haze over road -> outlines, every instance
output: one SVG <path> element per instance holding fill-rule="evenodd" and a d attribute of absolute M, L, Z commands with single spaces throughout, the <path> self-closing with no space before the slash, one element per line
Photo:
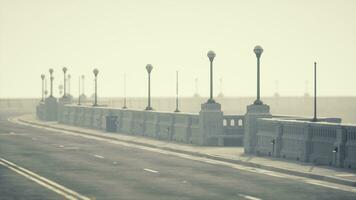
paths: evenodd
<path fill-rule="evenodd" d="M 2 112 L 0 116 L 0 157 L 67 188 L 89 198 L 104 199 L 229 199 L 356 199 L 356 194 L 326 187 L 309 184 L 294 180 L 238 170 L 211 163 L 200 162 L 169 155 L 154 152 L 128 145 L 121 145 L 117 143 L 92 139 L 50 131 L 45 129 L 40 129 L 14 124 L 7 120 L 12 114 Z M 0 189 L 1 199 L 64 199 L 61 195 L 46 188 L 1 165 L 0 166 Z"/>

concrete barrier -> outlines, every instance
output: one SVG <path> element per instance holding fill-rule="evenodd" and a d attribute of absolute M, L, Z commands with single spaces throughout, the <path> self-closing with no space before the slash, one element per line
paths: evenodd
<path fill-rule="evenodd" d="M 145 129 L 144 136 L 150 137 L 153 138 L 157 138 L 158 136 L 158 129 L 159 113 L 155 112 L 146 112 L 145 115 Z"/>
<path fill-rule="evenodd" d="M 273 118 L 271 119 L 258 119 L 258 128 L 256 150 L 256 154 L 266 156 L 278 157 L 306 162 L 310 162 L 322 165 L 331 165 L 339 167 L 356 168 L 356 126 L 337 124 L 339 123 L 316 122 L 293 120 L 277 119 Z"/>
<path fill-rule="evenodd" d="M 157 138 L 161 140 L 168 140 L 168 141 L 172 140 L 173 134 L 173 128 L 174 118 L 174 114 L 170 113 L 158 113 L 158 117 L 157 132 Z"/>
<path fill-rule="evenodd" d="M 344 126 L 344 130 L 345 138 L 346 142 L 342 145 L 340 145 L 338 150 L 341 152 L 341 155 L 344 151 L 344 161 L 343 166 L 349 168 L 356 169 L 356 126 Z"/>
<path fill-rule="evenodd" d="M 180 113 L 175 115 L 174 123 L 172 129 L 173 133 L 172 140 L 174 141 L 186 143 L 189 143 L 189 141 L 192 131 L 192 116 L 193 114 Z"/>

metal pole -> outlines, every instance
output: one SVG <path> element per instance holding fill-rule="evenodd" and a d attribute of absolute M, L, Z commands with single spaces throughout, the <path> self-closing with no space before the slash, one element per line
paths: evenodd
<path fill-rule="evenodd" d="M 180 112 L 178 108 L 179 106 L 178 91 L 178 71 L 176 71 L 176 108 L 175 112 Z"/>
<path fill-rule="evenodd" d="M 42 79 L 42 100 L 40 101 L 44 101 L 44 76 Z"/>
<path fill-rule="evenodd" d="M 78 82 L 78 105 L 81 105 L 80 98 L 81 98 L 81 94 L 80 91 L 81 93 L 80 88 L 80 81 L 81 77 L 79 75 Z"/>
<path fill-rule="evenodd" d="M 148 73 L 148 110 L 152 109 L 151 108 L 151 102 L 150 87 L 150 73 Z"/>
<path fill-rule="evenodd" d="M 63 87 L 64 85 L 64 90 L 63 97 L 67 96 L 66 95 L 66 72 L 64 72 L 64 82 Z"/>
<path fill-rule="evenodd" d="M 47 78 L 46 76 L 44 82 L 45 80 L 45 99 L 47 96 L 48 91 L 47 88 Z"/>
<path fill-rule="evenodd" d="M 124 104 L 123 108 L 126 109 L 127 108 L 126 103 L 126 74 L 124 74 Z"/>
<path fill-rule="evenodd" d="M 94 105 L 97 106 L 97 76 L 95 76 L 95 101 Z"/>
<path fill-rule="evenodd" d="M 213 102 L 213 61 L 210 61 L 210 101 Z"/>
<path fill-rule="evenodd" d="M 317 77 L 316 64 L 318 63 L 314 62 L 314 116 L 313 121 L 315 121 L 316 123 L 317 119 L 317 87 L 316 89 L 317 85 Z"/>
<path fill-rule="evenodd" d="M 50 97 L 53 97 L 53 77 L 51 74 L 50 81 L 50 87 L 51 85 L 50 92 Z"/>
<path fill-rule="evenodd" d="M 70 89 L 71 91 L 71 88 L 70 81 L 71 77 L 72 76 L 68 75 L 68 92 L 69 96 L 71 93 Z"/>
<path fill-rule="evenodd" d="M 257 101 L 259 104 L 260 100 L 260 57 L 257 57 Z"/>

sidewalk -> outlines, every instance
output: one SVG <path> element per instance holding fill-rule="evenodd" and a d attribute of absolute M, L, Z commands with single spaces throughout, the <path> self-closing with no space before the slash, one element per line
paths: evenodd
<path fill-rule="evenodd" d="M 99 130 L 96 130 L 60 124 L 56 122 L 45 122 L 37 120 L 34 115 L 27 115 L 16 118 L 20 122 L 61 130 L 74 132 L 89 135 L 103 137 L 120 141 L 151 147 L 177 152 L 197 156 L 208 158 L 221 161 L 249 166 L 272 171 L 320 180 L 356 187 L 356 171 L 341 168 L 337 168 L 326 166 L 316 166 L 310 163 L 297 162 L 289 160 L 245 155 L 243 152 L 243 147 L 214 147 L 194 146 L 187 144 L 177 143 L 153 139 L 145 137 L 114 133 L 110 133 Z"/>

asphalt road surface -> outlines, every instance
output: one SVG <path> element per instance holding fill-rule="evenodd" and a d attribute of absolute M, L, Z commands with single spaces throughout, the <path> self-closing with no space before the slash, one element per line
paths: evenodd
<path fill-rule="evenodd" d="M 312 199 L 356 199 L 356 193 L 348 192 L 327 187 L 310 184 L 300 181 L 254 173 L 218 165 L 150 151 L 134 147 L 67 134 L 15 124 L 8 121 L 9 117 L 19 113 L 0 112 L 0 158 L 4 160 L 0 166 L 0 199 L 58 199 L 71 198 L 62 196 L 75 192 L 83 196 L 92 199 L 160 199 L 164 200 L 179 199 L 200 199 L 204 200 L 233 199 L 247 199 L 251 200 L 268 199 L 301 199 L 305 200 Z M 52 181 L 65 188 L 67 192 L 56 191 L 47 184 L 48 180 Z M 33 180 L 28 177 L 32 172 L 41 177 Z M 24 172 L 22 169 L 31 171 L 31 173 Z"/>

